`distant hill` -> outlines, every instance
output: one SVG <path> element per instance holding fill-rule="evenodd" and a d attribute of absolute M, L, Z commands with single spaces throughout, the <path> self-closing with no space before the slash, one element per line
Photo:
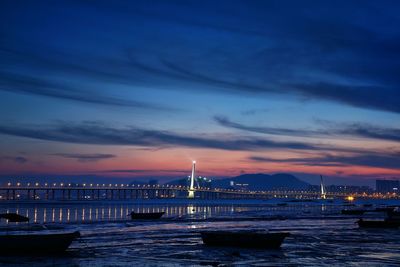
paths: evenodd
<path fill-rule="evenodd" d="M 239 176 L 217 180 L 212 180 L 212 187 L 221 188 L 231 188 L 231 180 L 236 184 L 248 184 L 248 189 L 253 190 L 266 190 L 289 189 L 304 189 L 308 188 L 310 184 L 307 183 L 290 174 L 286 174 L 282 173 L 272 175 L 259 173 L 257 174 L 244 174 Z M 167 184 L 182 185 L 188 184 L 188 179 L 181 179 L 169 182 Z"/>

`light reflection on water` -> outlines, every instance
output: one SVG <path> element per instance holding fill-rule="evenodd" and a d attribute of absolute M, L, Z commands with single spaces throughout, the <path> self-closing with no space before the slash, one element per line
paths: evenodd
<path fill-rule="evenodd" d="M 65 204 L 53 204 L 54 208 L 49 204 L 36 204 L 11 204 L 8 206 L 0 205 L 0 213 L 18 213 L 30 218 L 35 223 L 60 223 L 83 222 L 126 220 L 131 211 L 148 213 L 165 211 L 164 218 L 173 217 L 195 216 L 197 218 L 206 218 L 211 217 L 215 214 L 233 214 L 237 212 L 242 212 L 252 210 L 258 207 L 246 207 L 231 205 L 221 205 L 223 206 L 213 205 L 209 206 L 192 204 L 182 205 L 181 204 L 164 206 L 159 204 L 138 206 L 130 203 L 115 204 L 97 204 L 89 203 L 81 205 Z"/>

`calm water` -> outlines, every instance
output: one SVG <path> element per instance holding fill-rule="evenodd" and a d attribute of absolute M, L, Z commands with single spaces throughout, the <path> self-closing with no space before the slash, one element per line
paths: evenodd
<path fill-rule="evenodd" d="M 302 203 L 289 202 L 286 206 L 278 206 L 279 200 L 262 201 L 208 202 L 195 202 L 189 203 L 185 200 L 161 201 L 151 201 L 137 203 L 127 202 L 86 203 L 64 204 L 60 203 L 22 204 L 10 204 L 0 203 L 0 212 L 15 212 L 28 216 L 34 221 L 81 231 L 82 237 L 79 242 L 74 242 L 67 254 L 51 257 L 0 257 L 0 265 L 63 266 L 211 266 L 364 266 L 400 266 L 400 230 L 360 230 L 355 223 L 357 217 L 339 215 L 344 206 L 340 201 L 329 203 L 310 202 Z M 268 250 L 225 248 L 210 248 L 203 245 L 198 232 L 204 229 L 265 229 L 287 231 L 293 235 L 286 239 L 280 250 Z M 131 210 L 144 212 L 165 211 L 166 217 L 156 222 L 130 222 L 127 215 Z M 376 204 L 400 205 L 400 201 L 367 201 Z M 370 216 L 381 216 L 377 214 Z"/>

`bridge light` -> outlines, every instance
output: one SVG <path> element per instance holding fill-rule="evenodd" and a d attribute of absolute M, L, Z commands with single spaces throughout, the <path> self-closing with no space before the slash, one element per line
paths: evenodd
<path fill-rule="evenodd" d="M 17 186 L 20 186 L 20 183 L 18 181 Z"/>
<path fill-rule="evenodd" d="M 39 186 L 39 185 L 38 181 L 36 184 L 35 182 L 35 186 Z"/>
<path fill-rule="evenodd" d="M 86 183 L 84 183 L 83 186 L 84 188 L 86 185 Z"/>
<path fill-rule="evenodd" d="M 60 186 L 63 187 L 64 185 L 64 183 L 60 183 Z"/>
<path fill-rule="evenodd" d="M 90 184 L 90 187 L 94 186 L 92 185 L 94 184 Z"/>

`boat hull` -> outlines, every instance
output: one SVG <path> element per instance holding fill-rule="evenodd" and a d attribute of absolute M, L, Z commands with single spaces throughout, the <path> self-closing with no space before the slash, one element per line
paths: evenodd
<path fill-rule="evenodd" d="M 236 247 L 259 248 L 279 249 L 282 243 L 286 237 L 290 235 L 289 233 L 269 233 L 239 232 L 213 231 L 207 232 L 201 232 L 201 236 L 203 241 L 205 245 L 210 246 L 219 246 Z"/>
<path fill-rule="evenodd" d="M 351 210 L 343 210 L 342 209 L 341 214 L 346 215 L 362 215 L 367 211 L 363 210 L 359 210 L 353 209 L 354 210 L 349 209 Z"/>
<path fill-rule="evenodd" d="M 133 211 L 130 215 L 132 220 L 145 220 L 160 219 L 165 213 L 165 212 L 147 213 L 135 213 Z"/>
<path fill-rule="evenodd" d="M 360 228 L 399 228 L 400 226 L 400 221 L 382 220 L 383 221 L 371 220 L 359 220 L 357 222 Z"/>
<path fill-rule="evenodd" d="M 71 244 L 74 239 L 80 237 L 80 233 L 77 231 L 72 233 L 50 234 L 28 234 L 22 235 L 18 234 L 14 235 L 10 234 L 4 235 L 0 235 L 0 254 L 20 254 L 33 253 L 38 254 L 59 253 L 65 251 Z"/>

